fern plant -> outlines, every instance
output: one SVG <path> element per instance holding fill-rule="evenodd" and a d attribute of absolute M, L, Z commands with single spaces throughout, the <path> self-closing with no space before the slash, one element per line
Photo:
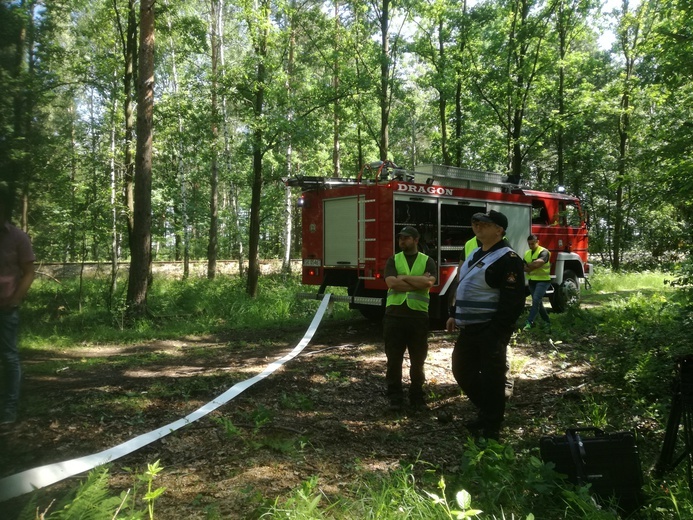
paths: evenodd
<path fill-rule="evenodd" d="M 105 466 L 94 469 L 88 475 L 86 480 L 80 483 L 76 489 L 70 491 L 58 501 L 52 501 L 42 513 L 38 505 L 39 495 L 35 495 L 20 513 L 18 520 L 142 520 L 147 517 L 154 520 L 154 501 L 164 492 L 165 488 L 153 488 L 153 480 L 162 469 L 157 461 L 152 464 L 148 464 L 148 469 L 143 475 L 137 475 L 137 480 L 146 482 L 147 492 L 143 498 L 146 504 L 145 509 L 141 510 L 136 509 L 135 499 L 128 489 L 117 496 L 113 496 L 109 490 L 108 485 L 109 468 Z"/>

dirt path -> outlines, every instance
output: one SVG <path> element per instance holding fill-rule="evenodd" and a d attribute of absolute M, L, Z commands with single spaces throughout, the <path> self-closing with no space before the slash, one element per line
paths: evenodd
<path fill-rule="evenodd" d="M 380 327 L 362 319 L 339 321 L 326 318 L 303 354 L 205 418 L 113 463 L 110 483 L 115 490 L 131 488 L 134 479 L 126 468 L 139 469 L 159 459 L 164 469 L 157 483 L 168 488 L 156 505 L 158 518 L 206 518 L 211 511 L 223 518 L 250 518 L 263 505 L 315 475 L 326 495 L 345 492 L 361 473 L 396 468 L 401 461 L 424 460 L 443 472 L 455 470 L 467 434 L 461 423 L 474 414 L 470 403 L 460 395 L 448 366 L 455 336 L 432 332 L 427 371 L 430 412 L 395 414 L 385 412 L 384 369 Z M 292 349 L 302 337 L 304 329 L 232 332 L 227 337 L 191 338 L 126 347 L 110 346 L 86 347 L 57 353 L 35 352 L 26 358 L 25 399 L 35 404 L 35 414 L 0 434 L 0 476 L 101 451 L 186 416 L 236 383 L 253 376 Z M 512 347 L 515 394 L 509 402 L 504 438 L 515 445 L 536 446 L 559 402 L 586 381 L 590 367 L 559 364 L 555 355 L 560 348 L 543 335 L 529 344 L 525 336 Z M 42 490 L 42 507 L 76 483 L 76 477 Z M 14 515 L 27 502 L 27 495 L 2 504 Z M 53 370 L 31 370 L 49 363 Z"/>

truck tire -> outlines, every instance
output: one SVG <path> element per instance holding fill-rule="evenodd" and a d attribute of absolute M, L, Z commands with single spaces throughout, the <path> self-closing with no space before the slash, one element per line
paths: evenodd
<path fill-rule="evenodd" d="M 385 305 L 380 306 L 357 304 L 351 304 L 350 308 L 356 309 L 361 313 L 363 317 L 371 321 L 376 322 L 382 321 L 385 313 Z M 383 298 L 383 303 L 387 295 L 387 291 L 371 290 L 349 286 L 348 291 L 349 296 L 358 296 Z"/>
<path fill-rule="evenodd" d="M 578 277 L 574 271 L 567 269 L 564 272 L 562 285 L 558 286 L 554 286 L 554 291 L 550 298 L 551 305 L 554 312 L 559 313 L 565 312 L 568 308 L 580 306 L 580 289 Z"/>
<path fill-rule="evenodd" d="M 359 310 L 363 317 L 367 319 L 376 323 L 382 321 L 385 313 L 385 307 L 372 306 L 360 305 Z"/>

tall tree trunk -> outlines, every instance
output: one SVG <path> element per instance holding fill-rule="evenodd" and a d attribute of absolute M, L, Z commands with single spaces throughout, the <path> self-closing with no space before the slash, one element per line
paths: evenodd
<path fill-rule="evenodd" d="M 462 153 L 463 149 L 462 142 L 462 120 L 463 116 L 462 103 L 462 91 L 463 83 L 462 81 L 463 69 L 460 62 L 456 68 L 455 110 L 455 162 L 454 166 L 462 167 Z M 460 28 L 460 34 L 458 38 L 458 55 L 463 57 L 466 46 L 466 29 L 467 1 L 463 0 L 462 4 L 463 18 L 466 22 Z"/>
<path fill-rule="evenodd" d="M 624 187 L 626 176 L 628 156 L 628 149 L 630 126 L 630 118 L 629 114 L 630 106 L 630 95 L 627 86 L 621 98 L 621 111 L 619 121 L 619 154 L 616 181 L 616 189 L 613 244 L 613 261 L 612 266 L 615 271 L 620 271 L 621 248 L 624 219 Z M 628 63 L 626 76 L 630 78 L 630 65 Z"/>
<path fill-rule="evenodd" d="M 260 211 L 263 180 L 263 171 L 262 173 L 263 159 L 262 147 L 263 131 L 260 129 L 255 129 L 253 137 L 253 177 L 251 191 L 251 204 L 249 228 L 249 248 L 248 261 L 249 259 L 247 286 L 246 291 L 249 296 L 253 297 L 257 296 L 260 271 L 259 264 Z M 256 99 L 259 103 L 263 93 L 257 92 Z M 259 65 L 257 69 L 264 69 L 264 65 Z M 258 80 L 261 75 L 258 73 Z M 258 87 L 260 91 L 264 90 Z"/>
<path fill-rule="evenodd" d="M 22 14 L 21 26 L 16 33 L 14 62 L 12 66 L 14 78 L 17 82 L 17 86 L 14 90 L 13 103 L 13 130 L 12 134 L 20 154 L 10 160 L 9 174 L 3 173 L 3 177 L 7 174 L 11 195 L 10 219 L 17 192 L 20 204 L 19 226 L 23 231 L 28 232 L 28 195 L 33 174 L 33 162 L 34 158 L 31 153 L 33 138 L 32 125 L 34 118 L 35 90 L 31 86 L 35 78 L 35 28 L 34 23 L 36 19 L 37 3 L 33 1 L 26 2 L 22 1 L 17 8 Z"/>
<path fill-rule="evenodd" d="M 380 66 L 381 70 L 380 93 L 380 111 L 381 115 L 380 136 L 380 160 L 385 162 L 388 158 L 389 142 L 389 122 L 390 108 L 389 104 L 390 90 L 390 60 L 389 37 L 390 11 L 390 0 L 382 0 L 382 9 L 380 22 L 381 36 L 381 47 Z"/>
<path fill-rule="evenodd" d="M 66 251 L 63 258 L 67 261 L 74 261 L 77 257 L 77 224 L 78 220 L 77 199 L 77 191 L 78 187 L 77 180 L 77 140 L 75 128 L 78 116 L 76 107 L 73 102 L 70 108 L 70 155 L 69 159 L 70 167 L 70 227 Z"/>
<path fill-rule="evenodd" d="M 631 136 L 630 115 L 633 109 L 631 98 L 634 89 L 633 80 L 635 66 L 640 39 L 646 39 L 646 34 L 650 32 L 645 19 L 647 4 L 640 4 L 634 13 L 629 13 L 629 0 L 622 0 L 622 6 L 621 19 L 618 30 L 618 36 L 624 58 L 624 69 L 622 75 L 622 88 L 618 126 L 619 142 L 619 152 L 616 179 L 616 197 L 615 204 L 612 266 L 615 271 L 619 271 L 622 252 L 623 232 L 626 220 L 625 198 L 624 194 L 628 188 L 627 176 L 629 164 L 629 148 Z"/>
<path fill-rule="evenodd" d="M 124 167 L 123 194 L 128 235 L 128 243 L 132 251 L 132 241 L 134 222 L 134 200 L 135 162 L 133 158 L 133 144 L 135 133 L 135 117 L 134 113 L 135 107 L 134 91 L 137 50 L 137 29 L 136 0 L 128 0 L 127 24 L 123 32 L 118 11 L 117 0 L 113 0 L 117 23 L 120 31 L 124 62 L 123 87 L 124 97 L 123 106 L 125 127 L 124 132 L 124 146 L 123 155 Z"/>
<path fill-rule="evenodd" d="M 180 223 L 182 230 L 176 230 L 176 261 L 181 259 L 180 250 L 182 246 L 183 275 L 183 279 L 189 278 L 190 264 L 190 248 L 189 225 L 187 207 L 187 180 L 183 139 L 183 117 L 179 99 L 179 84 L 177 70 L 176 52 L 171 21 L 171 17 L 167 16 L 167 25 L 169 30 L 172 77 L 172 88 L 174 97 L 176 101 L 176 110 L 178 122 L 178 142 L 176 148 L 176 158 L 175 162 L 180 193 L 180 203 L 176 205 L 175 213 L 180 216 Z M 165 3 L 168 11 L 168 2 L 166 4 Z"/>
<path fill-rule="evenodd" d="M 357 119 L 356 123 L 357 129 L 357 158 L 356 173 L 361 172 L 365 164 L 362 128 L 362 124 L 360 119 Z M 362 95 L 360 86 L 359 86 L 361 78 L 361 68 L 359 64 L 359 60 L 355 58 L 355 66 L 357 78 L 357 92 L 356 99 L 357 113 L 362 113 Z"/>
<path fill-rule="evenodd" d="M 227 109 L 227 99 L 222 90 L 221 100 L 222 114 L 222 125 L 224 137 L 224 161 L 227 178 L 230 179 L 229 192 L 230 205 L 232 212 L 233 227 L 231 225 L 232 233 L 232 240 L 230 241 L 237 249 L 238 272 L 241 277 L 244 275 L 244 246 L 242 238 L 238 194 L 238 186 L 234 179 L 233 174 L 231 151 L 231 134 L 229 127 Z M 219 53 L 222 69 L 222 77 L 226 69 L 225 64 L 224 27 L 224 4 L 223 0 L 219 0 L 221 17 L 220 18 L 219 33 L 220 49 Z"/>
<path fill-rule="evenodd" d="M 134 224 L 127 300 L 126 304 L 131 317 L 143 316 L 146 312 L 147 297 L 149 284 L 149 274 L 151 263 L 151 224 L 152 220 L 151 209 L 153 120 L 154 90 L 154 50 L 155 28 L 155 0 L 141 0 L 140 9 L 140 24 L 137 115 L 137 146 L 135 172 Z"/>
<path fill-rule="evenodd" d="M 458 167 L 462 167 L 462 89 L 462 81 L 458 78 L 456 83 L 455 98 L 455 157 L 454 166 Z"/>
<path fill-rule="evenodd" d="M 333 65 L 333 85 L 334 91 L 333 118 L 333 150 L 332 154 L 333 172 L 333 176 L 337 178 L 341 176 L 340 132 L 340 99 L 339 95 L 340 81 L 340 29 L 339 6 L 339 0 L 335 0 L 334 5 L 335 29 L 335 59 Z"/>
<path fill-rule="evenodd" d="M 264 128 L 262 118 L 264 111 L 264 100 L 266 85 L 266 69 L 265 62 L 267 53 L 269 8 L 267 0 L 262 0 L 260 23 L 256 29 L 255 52 L 257 60 L 253 104 L 253 113 L 254 123 L 252 147 L 253 151 L 253 172 L 249 229 L 249 264 L 246 291 L 249 296 L 253 297 L 257 296 L 260 271 L 259 266 L 260 213 L 263 182 Z"/>
<path fill-rule="evenodd" d="M 215 279 L 218 248 L 218 186 L 219 182 L 217 148 L 219 111 L 217 102 L 218 80 L 217 76 L 219 51 L 218 28 L 220 15 L 218 1 L 211 0 L 210 4 L 211 8 L 210 16 L 211 20 L 211 74 L 212 78 L 211 93 L 211 116 L 212 120 L 211 133 L 211 148 L 210 197 L 210 223 L 207 256 L 208 263 L 207 268 L 207 279 Z"/>
<path fill-rule="evenodd" d="M 111 229 L 110 259 L 111 261 L 111 275 L 109 291 L 108 306 L 112 310 L 117 287 L 118 262 L 120 246 L 118 228 L 118 213 L 117 209 L 118 197 L 118 174 L 115 159 L 116 155 L 116 115 L 118 108 L 118 99 L 115 94 L 111 102 L 110 125 L 110 152 L 109 169 L 110 175 L 109 179 L 110 195 Z M 117 73 L 114 72 L 114 83 L 112 91 L 114 94 L 118 83 Z"/>
<path fill-rule="evenodd" d="M 285 225 L 284 234 L 284 252 L 282 266 L 282 272 L 288 275 L 291 271 L 292 229 L 293 220 L 292 203 L 292 195 L 290 186 L 286 185 L 285 189 L 284 212 L 284 221 Z M 287 98 L 291 107 L 292 94 L 292 86 L 294 71 L 295 47 L 295 23 L 294 14 L 296 7 L 296 1 L 292 0 L 291 7 L 290 34 L 286 84 Z M 293 151 L 291 133 L 287 135 L 288 144 L 287 147 L 287 178 L 292 177 L 293 159 Z M 290 127 L 294 119 L 293 109 L 294 108 L 290 108 L 287 116 Z"/>
<path fill-rule="evenodd" d="M 513 121 L 511 137 L 512 148 L 511 163 L 511 182 L 519 183 L 522 177 L 522 166 L 523 158 L 521 140 L 523 121 L 523 110 L 519 108 L 515 108 L 513 116 Z"/>
<path fill-rule="evenodd" d="M 123 59 L 123 102 L 124 124 L 123 165 L 122 199 L 124 203 L 124 216 L 127 229 L 127 238 L 131 253 L 133 246 L 135 163 L 133 159 L 133 142 L 135 134 L 135 119 L 134 114 L 135 104 L 134 93 L 137 46 L 137 23 L 136 0 L 128 0 L 127 22 L 124 30 L 121 21 L 117 0 L 113 0 L 116 24 L 118 28 Z"/>
<path fill-rule="evenodd" d="M 27 65 L 25 60 L 27 53 L 27 32 L 26 21 L 30 17 L 22 12 L 21 21 L 21 27 L 17 30 L 15 44 L 15 53 L 12 68 L 13 80 L 19 85 L 23 85 L 25 81 L 24 77 L 26 73 Z M 23 126 L 26 108 L 26 89 L 18 86 L 13 91 L 13 138 L 19 149 L 24 141 L 25 134 Z M 1 173 L 8 178 L 4 179 L 9 183 L 9 189 L 11 193 L 10 201 L 13 207 L 9 208 L 8 214 L 11 219 L 16 194 L 17 182 L 22 178 L 25 167 L 25 160 L 21 157 L 10 157 L 9 166 L 6 171 Z"/>
<path fill-rule="evenodd" d="M 293 200 L 291 187 L 287 185 L 285 188 L 284 212 L 285 216 L 285 237 L 284 252 L 282 266 L 282 272 L 286 274 L 291 274 L 291 259 L 293 231 Z"/>
<path fill-rule="evenodd" d="M 451 166 L 451 161 L 448 146 L 447 113 L 447 98 L 446 93 L 441 86 L 439 92 L 439 102 L 438 104 L 441 129 L 441 151 L 444 165 Z M 438 24 L 438 70 L 443 73 L 446 62 L 444 39 L 443 32 L 444 26 L 442 17 Z"/>
<path fill-rule="evenodd" d="M 559 47 L 559 73 L 558 96 L 558 113 L 559 123 L 557 133 L 557 182 L 559 186 L 564 186 L 564 129 L 565 107 L 565 59 L 567 52 L 567 25 L 564 1 L 559 2 L 557 22 L 558 23 Z"/>

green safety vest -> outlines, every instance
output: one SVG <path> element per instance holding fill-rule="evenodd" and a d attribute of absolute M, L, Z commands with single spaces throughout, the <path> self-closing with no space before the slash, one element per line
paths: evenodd
<path fill-rule="evenodd" d="M 413 310 L 427 312 L 430 300 L 428 287 L 427 289 L 404 292 L 389 290 L 387 295 L 386 306 L 395 305 L 401 305 L 406 301 L 408 307 Z M 420 276 L 424 275 L 427 262 L 428 256 L 419 252 L 416 259 L 410 271 L 408 263 L 403 252 L 399 252 L 394 256 L 395 264 L 398 274 L 402 274 L 416 276 Z"/>
<path fill-rule="evenodd" d="M 551 271 L 550 258 L 551 254 L 549 250 L 549 260 L 539 268 L 534 270 L 530 273 L 526 273 L 526 277 L 528 280 L 543 281 L 547 281 L 551 280 L 550 269 Z M 530 249 L 524 254 L 524 261 L 529 264 L 538 258 L 539 254 L 546 249 L 538 245 L 534 252 Z"/>

